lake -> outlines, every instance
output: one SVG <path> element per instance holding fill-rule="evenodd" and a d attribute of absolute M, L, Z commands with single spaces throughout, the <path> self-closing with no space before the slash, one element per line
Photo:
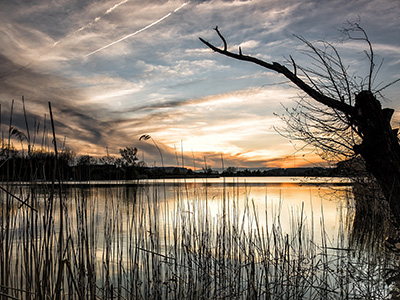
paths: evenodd
<path fill-rule="evenodd" d="M 63 297 L 73 299 L 97 297 L 103 299 L 117 298 L 212 299 L 221 297 L 241 299 L 248 298 L 292 299 L 351 299 L 365 294 L 376 296 L 388 295 L 389 289 L 385 283 L 382 269 L 388 267 L 389 259 L 385 253 L 369 249 L 357 249 L 348 242 L 354 210 L 351 182 L 343 178 L 237 177 L 227 178 L 206 178 L 145 180 L 121 182 L 64 183 L 61 188 L 43 183 L 12 185 L 2 185 L 12 194 L 31 205 L 37 212 L 2 192 L 2 244 L 1 275 L 9 274 L 1 279 L 2 292 L 19 298 L 53 296 L 60 290 Z M 60 198 L 63 208 L 60 212 Z"/>

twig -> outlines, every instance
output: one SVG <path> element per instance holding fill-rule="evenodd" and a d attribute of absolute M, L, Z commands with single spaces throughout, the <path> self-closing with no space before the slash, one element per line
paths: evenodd
<path fill-rule="evenodd" d="M 162 257 L 167 259 L 176 260 L 176 258 L 167 256 L 153 251 L 145 249 L 140 247 L 136 247 L 136 249 L 152 254 Z"/>
<path fill-rule="evenodd" d="M 16 298 L 7 294 L 0 292 L 0 296 L 5 297 L 10 299 L 14 299 L 18 300 L 18 298 Z"/>
<path fill-rule="evenodd" d="M 21 202 L 21 206 L 24 205 L 25 205 L 30 208 L 36 212 L 37 212 L 39 211 L 27 203 L 25 203 L 27 202 L 14 195 L 10 192 L 1 186 L 0 185 L 0 189 L 10 196 L 12 197 L 20 202 Z"/>
<path fill-rule="evenodd" d="M 220 32 L 218 28 L 218 26 L 215 27 L 215 31 L 216 31 L 218 35 L 221 39 L 223 41 L 224 47 L 224 51 L 227 51 L 227 43 L 225 39 Z M 240 52 L 241 54 L 241 50 L 240 48 Z"/>

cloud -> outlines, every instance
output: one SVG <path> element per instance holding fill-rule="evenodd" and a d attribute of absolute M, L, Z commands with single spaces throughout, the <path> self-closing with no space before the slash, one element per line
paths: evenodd
<path fill-rule="evenodd" d="M 99 22 L 102 18 L 103 17 L 111 13 L 112 12 L 121 5 L 131 0 L 122 0 L 106 10 L 102 16 L 98 16 L 93 19 L 94 20 L 90 22 L 85 25 L 82 26 L 78 29 L 71 33 L 64 36 L 62 40 L 59 40 L 53 43 L 53 47 L 54 47 L 61 42 L 75 34 L 80 32 L 92 26 L 97 22 Z"/>
<path fill-rule="evenodd" d="M 274 139 L 269 137 L 271 133 L 275 133 L 272 125 L 277 125 L 280 121 L 276 116 L 263 112 L 273 107 L 280 108 L 279 96 L 270 90 L 259 88 L 195 99 L 183 100 L 172 100 L 162 101 L 157 99 L 154 103 L 142 106 L 137 106 L 126 112 L 119 121 L 115 120 L 115 127 L 122 131 L 129 131 L 132 136 L 149 133 L 162 143 L 171 148 L 182 140 L 186 148 L 198 152 L 208 152 L 215 151 L 226 154 L 239 153 L 247 149 L 269 148 L 268 143 Z M 291 101 L 289 95 L 293 96 L 295 93 L 290 94 L 286 92 L 282 97 L 282 101 Z M 115 115 L 122 116 L 120 112 Z"/>
<path fill-rule="evenodd" d="M 240 47 L 244 49 L 247 48 L 249 49 L 258 47 L 260 44 L 260 42 L 258 41 L 253 40 L 249 40 L 249 41 L 244 42 L 239 45 Z"/>
<path fill-rule="evenodd" d="M 86 106 L 84 102 L 85 97 L 83 92 L 75 87 L 73 82 L 64 78 L 39 72 L 16 64 L 10 60 L 0 55 L 0 97 L 10 103 L 11 99 L 20 99 L 23 94 L 24 96 L 30 125 L 33 127 L 34 120 L 38 121 L 43 119 L 44 114 L 48 114 L 48 102 L 52 103 L 54 118 L 56 122 L 57 131 L 60 136 L 67 136 L 71 138 L 85 139 L 89 142 L 98 143 L 104 139 L 101 128 L 101 121 L 96 116 L 101 115 L 101 107 L 95 108 Z M 22 108 L 17 105 L 20 101 L 16 100 L 16 106 L 14 113 L 17 117 L 13 118 L 14 125 L 20 128 L 26 128 L 21 116 L 22 112 Z M 8 104 L 3 111 L 7 117 L 9 112 Z"/>
<path fill-rule="evenodd" d="M 397 1 L 373 0 L 362 6 L 357 2 L 344 0 L 295 2 L 291 1 L 224 1 L 218 0 L 192 1 L 184 7 L 184 1 L 149 1 L 143 2 L 123 0 L 81 1 L 37 1 L 2 1 L 0 12 L 0 92 L 3 114 L 9 113 L 10 99 L 15 98 L 15 124 L 24 129 L 20 98 L 24 94 L 31 124 L 34 118 L 41 121 L 47 110 L 47 101 L 52 101 L 58 135 L 63 136 L 80 152 L 102 155 L 108 145 L 111 153 L 118 154 L 118 149 L 128 145 L 142 147 L 149 160 L 159 160 L 157 150 L 150 144 L 138 143 L 138 137 L 145 133 L 151 134 L 165 153 L 167 163 L 173 164 L 175 160 L 174 146 L 183 143 L 188 152 L 184 157 L 190 162 L 192 149 L 198 165 L 208 155 L 211 164 L 220 165 L 220 154 L 235 166 L 279 164 L 270 154 L 276 153 L 276 159 L 284 159 L 287 153 L 292 153 L 292 145 L 274 133 L 272 126 L 278 122 L 271 113 L 281 111 L 281 103 L 288 106 L 299 91 L 289 84 L 281 84 L 286 78 L 256 66 L 217 55 L 208 49 L 198 40 L 199 35 L 217 44 L 221 41 L 212 29 L 217 25 L 226 38 L 230 47 L 236 51 L 240 45 L 244 53 L 269 61 L 285 62 L 285 57 L 293 56 L 299 65 L 309 65 L 310 61 L 297 53 L 303 46 L 292 34 L 299 34 L 312 41 L 337 37 L 337 27 L 342 27 L 342 22 L 361 15 L 374 43 L 377 55 L 384 56 L 389 65 L 382 68 L 383 81 L 398 78 L 399 42 L 393 38 L 400 27 L 396 13 Z M 358 45 L 352 44 L 343 49 L 346 63 L 355 65 L 357 73 L 361 71 L 359 62 L 353 54 Z M 391 94 L 398 95 L 398 88 L 392 87 Z M 7 125 L 7 117 L 2 117 L 3 127 Z M 400 105 L 395 99 L 391 105 L 396 108 Z M 85 58 L 87 54 L 103 48 L 107 47 Z"/>

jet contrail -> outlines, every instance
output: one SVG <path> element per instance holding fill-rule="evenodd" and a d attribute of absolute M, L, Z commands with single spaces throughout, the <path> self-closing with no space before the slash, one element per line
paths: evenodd
<path fill-rule="evenodd" d="M 102 18 L 103 17 L 109 14 L 119 6 L 131 0 L 123 0 L 121 1 L 110 8 L 101 16 L 96 17 L 94 20 L 83 26 L 73 32 L 69 34 L 63 39 L 55 42 L 53 45 L 53 47 L 60 43 L 63 40 L 64 40 L 70 36 L 79 32 L 91 26 L 95 23 L 101 20 Z"/>
<path fill-rule="evenodd" d="M 118 43 L 133 36 L 138 34 L 151 27 L 161 22 L 170 16 L 174 13 L 175 13 L 188 4 L 188 2 L 186 2 L 172 12 L 171 12 L 154 22 L 128 35 L 127 35 L 120 39 L 113 42 L 94 51 L 86 55 L 86 57 L 87 57 L 105 49 Z"/>
<path fill-rule="evenodd" d="M 122 1 L 116 4 L 112 7 L 107 10 L 104 15 L 106 15 L 110 13 L 119 6 L 129 1 L 130 0 L 122 0 Z"/>

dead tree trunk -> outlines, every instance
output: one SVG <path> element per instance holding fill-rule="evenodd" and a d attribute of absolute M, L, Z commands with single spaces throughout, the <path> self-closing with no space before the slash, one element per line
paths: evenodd
<path fill-rule="evenodd" d="M 397 130 L 393 130 L 390 123 L 394 110 L 386 108 L 382 109 L 381 104 L 376 98 L 370 90 L 362 91 L 356 95 L 354 105 L 348 104 L 341 99 L 338 100 L 325 95 L 317 88 L 308 84 L 297 76 L 297 67 L 292 59 L 294 70 L 293 72 L 284 66 L 275 62 L 269 63 L 247 55 L 243 55 L 240 47 L 238 54 L 228 51 L 226 41 L 217 28 L 215 28 L 224 45 L 223 50 L 200 38 L 203 43 L 216 52 L 235 59 L 253 63 L 282 74 L 314 100 L 334 110 L 344 114 L 347 122 L 357 133 L 361 138 L 362 142 L 353 146 L 355 154 L 359 154 L 365 161 L 367 169 L 375 178 L 382 191 L 388 203 L 394 218 L 395 223 L 400 227 L 400 147 L 399 140 L 397 136 Z M 336 83 L 332 84 L 336 87 Z"/>
<path fill-rule="evenodd" d="M 399 140 L 397 136 L 397 130 L 393 130 L 390 123 L 394 110 L 390 109 L 382 109 L 380 103 L 372 93 L 368 91 L 363 91 L 356 96 L 355 113 L 353 117 L 353 121 L 360 131 L 362 135 L 362 143 L 354 146 L 355 153 L 361 155 L 365 161 L 367 169 L 375 178 L 389 204 L 391 210 L 395 218 L 398 226 L 400 223 L 400 149 Z"/>

